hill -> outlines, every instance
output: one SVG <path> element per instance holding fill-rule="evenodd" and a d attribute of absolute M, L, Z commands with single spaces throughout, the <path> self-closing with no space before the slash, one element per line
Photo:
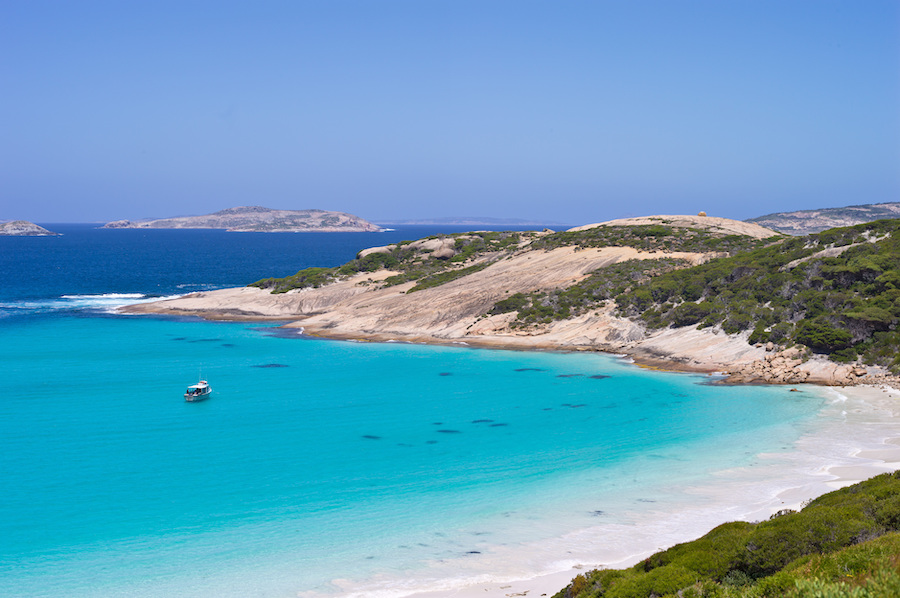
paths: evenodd
<path fill-rule="evenodd" d="M 900 316 L 900 220 L 882 220 L 786 240 L 682 271 L 666 273 L 627 290 L 613 298 L 623 313 L 640 318 L 651 328 L 696 326 L 701 327 L 719 327 L 728 334 L 749 333 L 748 343 L 770 343 L 784 347 L 803 345 L 811 352 L 828 355 L 834 361 L 851 362 L 860 357 L 867 364 L 882 365 L 900 374 L 900 332 L 896 329 Z M 766 378 L 762 374 L 751 369 L 739 372 L 744 376 Z"/>
<path fill-rule="evenodd" d="M 900 318 L 900 251 L 897 247 L 900 220 L 882 221 L 801 238 L 784 237 L 759 226 L 730 220 L 687 216 L 656 216 L 643 219 L 610 222 L 558 232 L 477 232 L 438 236 L 360 251 L 357 258 L 338 268 L 307 268 L 290 277 L 260 280 L 246 288 L 216 291 L 130 308 L 134 311 L 200 315 L 217 319 L 264 318 L 287 320 L 309 333 L 328 337 L 446 343 L 461 342 L 483 346 L 593 350 L 626 353 L 643 362 L 696 371 L 730 373 L 733 381 L 840 384 L 890 381 L 888 370 L 900 371 L 897 323 Z"/>
<path fill-rule="evenodd" d="M 758 224 L 783 233 L 794 235 L 804 235 L 822 231 L 832 228 L 850 226 L 880 219 L 900 218 L 900 202 L 893 203 L 867 204 L 837 208 L 829 208 L 769 214 L 747 220 L 747 222 Z"/>
<path fill-rule="evenodd" d="M 209 215 L 171 218 L 134 222 L 123 220 L 108 223 L 102 228 L 154 228 L 175 229 L 180 228 L 195 229 L 199 228 L 224 229 L 235 232 L 379 232 L 381 228 L 356 216 L 346 213 L 313 209 L 309 210 L 278 210 L 257 206 L 224 209 Z"/>
<path fill-rule="evenodd" d="M 33 223 L 22 220 L 16 220 L 18 221 L 0 222 L 0 235 L 7 236 L 58 236 L 60 233 L 53 232 Z"/>

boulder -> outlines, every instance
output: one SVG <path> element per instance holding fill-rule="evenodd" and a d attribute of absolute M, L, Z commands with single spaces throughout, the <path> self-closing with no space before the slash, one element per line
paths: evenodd
<path fill-rule="evenodd" d="M 389 245 L 387 246 L 375 247 L 364 249 L 358 252 L 357 259 L 361 259 L 368 255 L 372 254 L 381 253 L 390 253 L 397 245 Z"/>

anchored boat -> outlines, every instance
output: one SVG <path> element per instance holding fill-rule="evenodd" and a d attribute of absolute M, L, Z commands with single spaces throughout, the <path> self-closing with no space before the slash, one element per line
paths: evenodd
<path fill-rule="evenodd" d="M 185 401 L 190 402 L 197 402 L 205 400 L 210 396 L 212 391 L 207 381 L 201 379 L 198 383 L 188 387 L 184 395 Z"/>

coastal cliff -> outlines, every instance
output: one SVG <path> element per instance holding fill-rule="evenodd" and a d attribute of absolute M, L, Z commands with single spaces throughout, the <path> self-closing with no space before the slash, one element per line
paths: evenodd
<path fill-rule="evenodd" d="M 696 216 L 657 216 L 584 226 L 564 231 L 477 233 L 441 236 L 361 251 L 356 259 L 339 268 L 311 268 L 284 279 L 265 279 L 245 288 L 207 292 L 129 308 L 131 312 L 189 314 L 210 318 L 290 320 L 287 326 L 301 328 L 307 333 L 330 338 L 409 341 L 529 349 L 594 350 L 628 354 L 647 365 L 696 371 L 729 373 L 733 382 L 819 383 L 833 385 L 893 381 L 886 367 L 856 363 L 845 350 L 843 364 L 795 343 L 787 329 L 757 323 L 783 316 L 777 301 L 764 313 L 741 297 L 730 303 L 683 277 L 695 272 L 725 272 L 732 280 L 751 267 L 729 263 L 747 256 L 781 255 L 785 238 L 764 227 L 725 219 Z M 873 326 L 891 330 L 897 318 L 871 310 L 854 322 L 856 333 L 864 330 L 878 314 L 887 319 Z M 811 265 L 817 248 L 811 239 L 794 252 Z M 736 293 L 719 287 L 719 296 L 730 297 Z M 889 232 L 875 235 L 870 239 L 891 237 Z"/>
<path fill-rule="evenodd" d="M 250 206 L 225 209 L 208 215 L 171 218 L 133 222 L 125 219 L 108 223 L 102 228 L 132 228 L 195 229 L 199 228 L 222 229 L 234 232 L 379 232 L 381 228 L 359 217 L 346 213 L 313 209 L 307 210 L 278 210 L 257 206 Z"/>

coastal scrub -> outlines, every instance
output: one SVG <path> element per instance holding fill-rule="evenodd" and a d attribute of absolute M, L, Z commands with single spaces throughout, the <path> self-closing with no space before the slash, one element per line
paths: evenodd
<path fill-rule="evenodd" d="M 775 514 L 767 521 L 755 523 L 733 522 L 720 525 L 701 538 L 657 553 L 631 568 L 622 570 L 596 570 L 577 576 L 570 585 L 556 594 L 553 598 L 647 598 L 690 597 L 701 598 L 850 597 L 884 597 L 900 595 L 900 472 L 880 476 L 824 495 L 812 501 L 799 512 L 787 510 Z"/>

